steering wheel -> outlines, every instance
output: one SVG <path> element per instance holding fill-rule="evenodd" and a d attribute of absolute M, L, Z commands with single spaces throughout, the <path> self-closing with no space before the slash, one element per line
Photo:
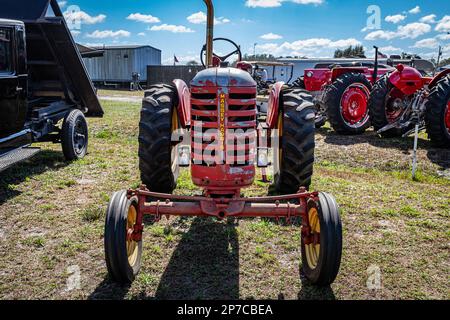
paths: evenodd
<path fill-rule="evenodd" d="M 233 41 L 229 39 L 225 38 L 215 38 L 212 42 L 221 41 L 222 41 L 230 43 L 237 49 L 232 52 L 226 55 L 222 56 L 216 55 L 218 54 L 213 53 L 213 64 L 214 68 L 219 66 L 221 62 L 225 62 L 228 58 L 236 54 L 238 55 L 238 62 L 243 60 L 242 59 L 242 53 L 240 47 Z M 205 44 L 202 49 L 201 53 L 201 57 L 200 57 L 202 65 L 206 68 L 207 67 L 204 60 L 205 52 L 206 54 L 207 45 Z"/>

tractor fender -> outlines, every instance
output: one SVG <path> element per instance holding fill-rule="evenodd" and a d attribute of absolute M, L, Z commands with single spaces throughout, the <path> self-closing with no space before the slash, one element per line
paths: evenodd
<path fill-rule="evenodd" d="M 267 124 L 270 129 L 274 129 L 276 126 L 280 109 L 281 94 L 283 87 L 286 84 L 283 82 L 277 82 L 272 86 L 269 98 L 267 114 L 267 121 L 266 119 Z"/>
<path fill-rule="evenodd" d="M 339 77 L 344 74 L 349 73 L 361 73 L 365 74 L 368 70 L 368 68 L 360 67 L 340 67 L 338 68 L 333 68 L 331 78 L 331 82 L 333 82 Z"/>
<path fill-rule="evenodd" d="M 178 114 L 181 124 L 183 128 L 190 126 L 191 112 L 190 92 L 189 88 L 183 80 L 177 79 L 172 81 L 176 87 L 178 98 L 178 104 L 177 108 Z"/>
<path fill-rule="evenodd" d="M 409 96 L 413 94 L 422 88 L 423 88 L 425 83 L 423 78 L 419 71 L 414 68 L 402 65 L 398 65 L 396 70 L 392 72 L 389 76 L 389 82 L 407 96 Z"/>
<path fill-rule="evenodd" d="M 445 69 L 447 70 L 442 71 L 435 76 L 428 85 L 430 89 L 436 85 L 441 79 L 449 74 L 450 74 L 450 69 Z"/>

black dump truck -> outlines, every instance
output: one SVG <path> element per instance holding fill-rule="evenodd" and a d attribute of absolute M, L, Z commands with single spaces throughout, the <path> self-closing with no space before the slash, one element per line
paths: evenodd
<path fill-rule="evenodd" d="M 56 0 L 0 0 L 0 172 L 18 162 L 29 158 L 40 150 L 29 146 L 36 142 L 46 142 L 61 143 L 65 158 L 70 161 L 84 157 L 87 151 L 88 141 L 88 129 L 85 117 L 103 117 L 103 111 L 96 95 L 96 91 L 89 77 L 77 47 Z"/>

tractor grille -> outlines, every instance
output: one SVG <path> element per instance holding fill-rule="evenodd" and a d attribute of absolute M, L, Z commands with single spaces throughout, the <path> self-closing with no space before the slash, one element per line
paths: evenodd
<path fill-rule="evenodd" d="M 257 113 L 256 104 L 256 90 L 253 88 L 229 88 L 228 92 L 219 90 L 215 93 L 201 93 L 193 91 L 191 95 L 192 139 L 192 159 L 194 164 L 205 166 L 213 166 L 225 164 L 232 166 L 246 166 L 253 165 L 256 151 L 256 117 Z"/>

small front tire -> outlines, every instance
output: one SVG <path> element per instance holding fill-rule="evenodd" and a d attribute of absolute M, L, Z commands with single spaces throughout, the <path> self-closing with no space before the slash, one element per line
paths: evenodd
<path fill-rule="evenodd" d="M 311 200 L 308 205 L 308 214 L 313 241 L 309 244 L 305 244 L 305 240 L 302 233 L 301 247 L 303 272 L 306 277 L 313 285 L 322 286 L 330 285 L 336 279 L 340 266 L 342 251 L 342 226 L 339 211 L 339 207 L 335 199 L 331 195 L 324 193 L 319 193 L 319 202 L 317 205 Z"/>
<path fill-rule="evenodd" d="M 136 197 L 128 199 L 126 191 L 121 191 L 114 194 L 109 204 L 107 209 L 104 240 L 105 254 L 105 258 L 109 275 L 112 280 L 119 283 L 126 284 L 132 283 L 139 272 L 141 267 L 142 247 L 142 240 L 138 242 L 128 239 L 127 235 L 132 231 L 136 223 L 137 215 L 138 202 Z"/>

